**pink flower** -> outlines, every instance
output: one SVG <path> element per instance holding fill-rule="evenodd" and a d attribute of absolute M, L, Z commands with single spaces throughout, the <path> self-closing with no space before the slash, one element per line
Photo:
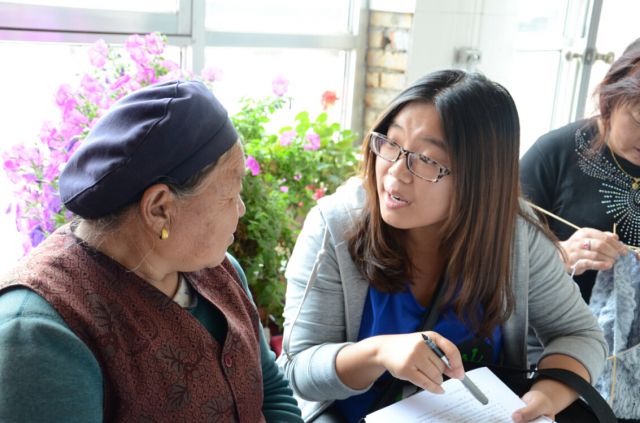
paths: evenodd
<path fill-rule="evenodd" d="M 70 139 L 82 133 L 83 128 L 87 126 L 89 122 L 88 118 L 77 110 L 75 109 L 66 115 L 61 125 L 61 134 L 64 139 Z"/>
<path fill-rule="evenodd" d="M 95 104 L 99 104 L 103 96 L 104 88 L 100 82 L 93 78 L 88 75 L 84 75 L 81 81 L 81 86 L 87 98 L 91 103 Z"/>
<path fill-rule="evenodd" d="M 132 49 L 136 49 L 143 48 L 146 46 L 146 42 L 144 38 L 138 34 L 134 34 L 130 36 L 129 36 L 125 43 L 125 47 L 127 50 Z"/>
<path fill-rule="evenodd" d="M 333 106 L 338 99 L 337 95 L 334 91 L 326 90 L 322 95 L 322 100 L 321 100 L 324 111 L 328 109 L 328 107 Z"/>
<path fill-rule="evenodd" d="M 286 93 L 288 88 L 289 82 L 284 76 L 280 75 L 278 75 L 272 82 L 272 88 L 273 92 L 276 96 L 281 97 Z"/>
<path fill-rule="evenodd" d="M 93 93 L 101 91 L 102 87 L 100 83 L 95 79 L 90 76 L 85 74 L 82 79 L 81 82 L 81 86 L 85 91 L 87 93 Z"/>
<path fill-rule="evenodd" d="M 260 174 L 260 165 L 256 159 L 253 156 L 249 155 L 246 160 L 246 166 L 251 172 L 252 176 L 256 176 Z"/>
<path fill-rule="evenodd" d="M 59 134 L 57 128 L 47 121 L 43 123 L 40 132 L 39 137 L 41 141 L 51 148 L 53 144 L 55 144 L 59 139 Z"/>
<path fill-rule="evenodd" d="M 280 187 L 280 191 L 284 193 L 287 193 L 289 191 L 289 187 L 284 185 Z"/>
<path fill-rule="evenodd" d="M 319 188 L 317 189 L 316 189 L 314 194 L 313 194 L 312 198 L 317 201 L 325 195 L 325 191 L 324 188 Z"/>
<path fill-rule="evenodd" d="M 281 146 L 286 146 L 290 145 L 297 134 L 297 132 L 293 130 L 289 130 L 291 131 L 286 131 L 281 134 L 279 138 L 279 142 Z"/>
<path fill-rule="evenodd" d="M 134 34 L 129 37 L 125 43 L 125 46 L 129 54 L 133 61 L 140 65 L 145 65 L 150 62 L 150 58 L 148 53 L 146 49 L 146 43 L 144 38 L 137 34 Z"/>
<path fill-rule="evenodd" d="M 146 48 L 148 52 L 154 55 L 159 55 L 163 53 L 165 46 L 164 38 L 157 33 L 151 33 L 144 36 Z"/>
<path fill-rule="evenodd" d="M 178 64 L 171 60 L 167 59 L 160 61 L 160 65 L 165 68 L 168 72 L 179 71 L 180 71 L 180 67 Z"/>
<path fill-rule="evenodd" d="M 317 133 L 316 133 L 312 131 L 308 133 L 307 133 L 306 137 L 305 137 L 308 142 L 308 143 L 304 145 L 304 150 L 317 150 L 319 149 L 321 144 L 320 137 Z"/>
<path fill-rule="evenodd" d="M 135 76 L 137 82 L 145 85 L 149 85 L 157 82 L 156 71 L 152 68 L 144 66 L 138 66 L 138 71 Z"/>
<path fill-rule="evenodd" d="M 59 88 L 56 94 L 56 104 L 62 109 L 63 115 L 66 115 L 78 105 L 77 101 L 71 88 L 68 84 L 62 84 Z"/>
<path fill-rule="evenodd" d="M 115 81 L 109 87 L 111 91 L 115 91 L 119 89 L 125 85 L 131 79 L 130 75 L 126 74 L 125 74 L 121 76 Z"/>
<path fill-rule="evenodd" d="M 206 81 L 212 82 L 220 80 L 222 75 L 222 69 L 212 66 L 206 66 L 201 72 L 201 77 Z"/>
<path fill-rule="evenodd" d="M 98 68 L 103 68 L 106 62 L 109 53 L 109 49 L 106 43 L 103 39 L 99 39 L 101 40 L 96 41 L 89 50 L 89 55 L 90 61 L 92 65 Z"/>

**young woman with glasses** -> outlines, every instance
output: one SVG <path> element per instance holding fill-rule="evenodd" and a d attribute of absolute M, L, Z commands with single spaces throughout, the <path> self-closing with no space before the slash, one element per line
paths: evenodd
<path fill-rule="evenodd" d="M 527 369 L 528 364 L 569 369 L 592 382 L 602 371 L 606 350 L 602 333 L 560 261 L 557 249 L 520 201 L 518 179 L 519 121 L 513 99 L 503 87 L 480 75 L 457 70 L 430 73 L 407 88 L 387 107 L 363 142 L 363 176 L 351 179 L 333 195 L 323 198 L 309 214 L 287 267 L 287 286 L 283 355 L 278 359 L 302 404 L 306 420 L 356 422 L 379 404 L 392 376 L 434 393 L 442 392 L 443 375 L 462 379 L 464 369 L 495 363 Z M 540 380 L 523 398 L 528 405 L 513 414 L 514 421 L 527 421 L 542 415 L 554 415 L 578 397 L 573 390 L 553 380 Z M 531 326 L 546 347 L 538 363 L 527 362 L 527 331 Z M 450 370 L 424 342 L 421 333 L 433 340 L 451 362 Z"/>

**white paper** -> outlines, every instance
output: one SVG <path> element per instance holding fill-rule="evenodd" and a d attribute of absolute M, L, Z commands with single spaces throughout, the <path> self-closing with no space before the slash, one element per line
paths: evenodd
<path fill-rule="evenodd" d="M 445 394 L 434 394 L 427 391 L 423 391 L 369 415 L 365 418 L 367 423 L 411 422 L 416 423 L 430 422 L 439 423 L 504 422 L 512 422 L 511 415 L 517 410 L 525 406 L 524 402 L 512 391 L 488 368 L 483 367 L 465 373 L 490 400 L 487 405 L 483 405 L 456 379 L 449 379 L 442 384 Z M 533 421 L 539 423 L 552 421 L 544 416 Z"/>

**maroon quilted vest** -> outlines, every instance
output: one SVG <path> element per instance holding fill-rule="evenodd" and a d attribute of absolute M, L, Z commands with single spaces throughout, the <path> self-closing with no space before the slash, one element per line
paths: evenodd
<path fill-rule="evenodd" d="M 220 345 L 198 320 L 154 287 L 106 256 L 87 246 L 65 226 L 54 233 L 20 262 L 10 277 L 0 282 L 0 290 L 15 285 L 26 286 L 41 295 L 50 303 L 79 338 L 90 348 L 101 367 L 104 384 L 104 421 L 143 422 L 263 422 L 262 408 L 263 396 L 257 313 L 229 260 L 214 268 L 185 274 L 195 290 L 221 311 L 227 320 L 228 330 L 224 344 Z"/>

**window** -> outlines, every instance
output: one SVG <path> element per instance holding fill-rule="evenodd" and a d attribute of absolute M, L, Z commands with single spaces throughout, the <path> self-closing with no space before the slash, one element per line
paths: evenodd
<path fill-rule="evenodd" d="M 224 105 L 229 105 L 230 113 L 235 112 L 238 100 L 242 97 L 261 97 L 272 95 L 272 80 L 281 76 L 290 81 L 286 95 L 292 98 L 291 110 L 295 113 L 304 110 L 317 114 L 321 111 L 321 96 L 325 90 L 335 91 L 339 98 L 335 106 L 328 111 L 332 120 L 341 121 L 344 103 L 341 99 L 346 89 L 345 77 L 346 53 L 338 50 L 290 49 L 258 48 L 236 48 L 210 47 L 205 50 L 205 63 L 220 70 L 220 80 L 214 87 L 214 91 Z"/>
<path fill-rule="evenodd" d="M 206 0 L 206 17 L 205 26 L 208 30 L 236 32 L 323 34 L 348 33 L 351 27 L 350 16 L 350 2 L 342 0 L 307 1 L 291 0 L 236 0 L 232 1 Z"/>
<path fill-rule="evenodd" d="M 71 8 L 80 8 L 106 10 L 132 11 L 145 12 L 176 12 L 178 9 L 178 0 L 138 0 L 134 1 L 128 0 L 111 0 L 107 2 L 102 0 L 15 0 L 8 3 L 14 3 L 24 5 L 30 5 L 51 6 Z"/>
<path fill-rule="evenodd" d="M 111 45 L 122 45 L 128 36 L 135 33 L 161 32 L 168 36 L 169 49 L 164 53 L 166 57 L 197 73 L 205 66 L 213 66 L 221 70 L 220 80 L 213 85 L 217 94 L 232 114 L 237 109 L 237 100 L 243 96 L 261 97 L 272 94 L 271 81 L 280 76 L 290 81 L 287 95 L 292 98 L 291 113 L 307 110 L 312 114 L 321 112 L 321 97 L 325 90 L 335 91 L 340 100 L 329 110 L 330 118 L 350 128 L 353 104 L 362 103 L 362 99 L 354 98 L 354 72 L 357 67 L 355 49 L 366 42 L 366 35 L 355 31 L 362 13 L 360 0 L 328 0 L 321 2 L 239 0 L 231 2 L 226 0 L 191 1 L 187 0 L 115 0 L 107 2 L 96 0 L 24 0 L 20 1 L 0 1 L 0 57 L 6 66 L 0 67 L 0 76 L 6 84 L 0 108 L 2 135 L 1 151 L 17 143 L 30 143 L 37 140 L 43 121 L 59 122 L 60 113 L 55 103 L 55 94 L 62 83 L 79 83 L 78 76 L 91 69 L 87 56 L 88 46 L 102 38 Z M 0 228 L 3 232 L 4 254 L 0 255 L 0 271 L 21 255 L 20 238 L 16 232 L 12 214 L 0 213 Z M 0 170 L 0 198 L 11 198 L 12 188 L 4 172 Z M 274 124 L 289 124 L 291 115 Z M 0 202 L 0 208 L 6 209 L 6 202 Z"/>

